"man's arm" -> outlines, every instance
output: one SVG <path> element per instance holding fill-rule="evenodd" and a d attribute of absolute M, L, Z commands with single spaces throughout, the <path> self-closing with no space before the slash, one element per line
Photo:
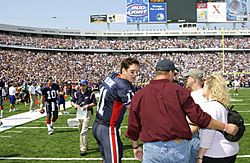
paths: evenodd
<path fill-rule="evenodd" d="M 40 109 L 44 109 L 43 108 L 45 105 L 45 96 L 41 96 L 40 103 Z"/>
<path fill-rule="evenodd" d="M 236 135 L 239 129 L 236 125 L 232 124 L 226 124 L 211 118 L 211 119 L 207 127 L 207 128 L 214 129 L 226 132 L 227 133 L 232 135 Z"/>
<path fill-rule="evenodd" d="M 137 141 L 135 141 L 131 140 L 132 147 L 133 149 L 134 157 L 139 160 L 141 161 L 143 157 L 143 151 L 141 147 L 137 144 Z"/>

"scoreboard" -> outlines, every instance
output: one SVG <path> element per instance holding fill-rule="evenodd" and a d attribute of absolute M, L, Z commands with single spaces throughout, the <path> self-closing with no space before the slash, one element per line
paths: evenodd
<path fill-rule="evenodd" d="M 196 10 L 196 4 L 197 0 L 167 0 L 167 22 L 169 23 L 176 22 L 180 23 L 189 22 L 196 22 L 197 17 Z"/>

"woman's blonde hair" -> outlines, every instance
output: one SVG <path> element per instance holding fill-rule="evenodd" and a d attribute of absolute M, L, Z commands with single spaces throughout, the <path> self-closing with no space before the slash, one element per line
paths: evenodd
<path fill-rule="evenodd" d="M 226 81 L 221 74 L 217 73 L 215 73 L 206 78 L 206 83 L 208 87 L 208 90 L 207 90 L 210 94 L 212 99 L 218 101 L 224 105 L 224 106 L 228 106 L 230 101 L 230 99 L 227 86 L 226 83 Z"/>

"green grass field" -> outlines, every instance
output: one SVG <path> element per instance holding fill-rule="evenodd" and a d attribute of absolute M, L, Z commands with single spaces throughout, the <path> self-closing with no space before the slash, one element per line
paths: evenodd
<path fill-rule="evenodd" d="M 68 118 L 75 118 L 75 111 L 70 107 L 68 111 L 72 114 L 66 115 L 60 115 L 55 125 L 55 133 L 51 136 L 47 135 L 47 130 L 45 122 L 45 117 L 37 120 L 11 129 L 0 133 L 0 152 L 1 162 L 6 163 L 17 163 L 29 162 L 27 163 L 36 162 L 74 162 L 99 163 L 101 158 L 95 140 L 92 135 L 90 128 L 89 133 L 89 141 L 88 154 L 82 158 L 79 154 L 79 133 L 77 128 L 69 128 L 66 122 Z M 240 141 L 240 151 L 236 163 L 250 163 L 250 133 L 249 129 L 250 119 L 250 89 L 241 89 L 239 96 L 232 96 L 232 105 L 235 105 L 235 109 L 241 112 L 242 116 L 245 118 L 246 130 L 244 137 Z M 127 121 L 127 113 L 122 126 L 122 139 L 124 146 L 124 159 L 133 158 L 132 148 L 131 147 L 130 142 L 124 135 L 126 131 Z M 17 105 L 18 111 L 9 113 L 8 110 L 9 108 L 8 103 L 6 100 L 5 105 L 4 117 L 6 117 L 28 111 L 30 106 Z M 122 161 L 125 163 L 140 162 L 134 160 L 126 160 Z M 83 160 L 86 158 L 92 158 L 95 160 Z M 232 95 L 232 90 L 230 92 Z M 92 123 L 94 118 L 93 116 Z"/>

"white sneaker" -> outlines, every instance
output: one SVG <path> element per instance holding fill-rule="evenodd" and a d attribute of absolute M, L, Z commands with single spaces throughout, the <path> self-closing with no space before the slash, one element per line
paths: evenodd
<path fill-rule="evenodd" d="M 9 109 L 9 112 L 12 112 L 12 109 Z"/>
<path fill-rule="evenodd" d="M 49 130 L 48 133 L 48 135 L 53 135 L 53 130 Z"/>

